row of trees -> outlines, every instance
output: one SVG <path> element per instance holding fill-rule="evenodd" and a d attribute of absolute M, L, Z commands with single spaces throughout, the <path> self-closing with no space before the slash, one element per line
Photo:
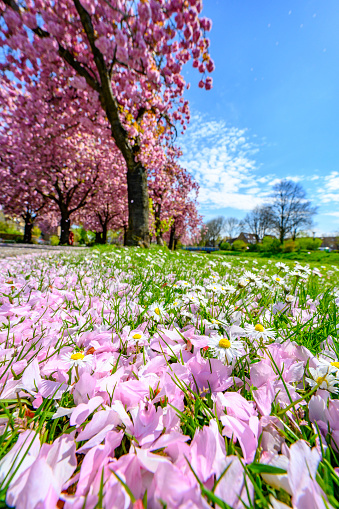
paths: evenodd
<path fill-rule="evenodd" d="M 24 242 L 31 242 L 33 224 L 38 224 L 42 231 L 60 224 L 61 228 L 61 244 L 68 244 L 71 223 L 82 223 L 86 228 L 97 232 L 97 242 L 106 243 L 108 229 L 122 230 L 125 244 L 128 240 L 128 221 L 129 217 L 127 179 L 127 169 L 121 153 L 107 131 L 102 130 L 99 134 L 94 125 L 79 123 L 76 112 L 68 109 L 63 96 L 58 93 L 57 83 L 52 79 L 47 83 L 33 84 L 40 89 L 40 102 L 36 104 L 36 95 L 30 94 L 30 87 L 26 87 L 25 94 L 14 88 L 3 88 L 1 93 L 3 109 L 2 116 L 4 123 L 0 138 L 1 147 L 0 166 L 0 203 L 5 213 L 13 217 L 21 217 L 25 223 Z M 160 245 L 166 239 L 172 248 L 180 237 L 198 234 L 201 219 L 197 212 L 196 202 L 198 186 L 187 171 L 178 164 L 180 153 L 178 149 L 167 147 L 166 153 L 161 153 L 156 162 L 149 161 L 147 182 L 149 198 L 148 205 L 148 215 L 151 235 L 155 236 Z"/>
<path fill-rule="evenodd" d="M 187 101 L 182 98 L 186 85 L 182 72 L 183 65 L 191 59 L 201 75 L 200 88 L 211 89 L 212 81 L 208 74 L 215 68 L 208 51 L 209 43 L 206 34 L 211 28 L 211 21 L 201 16 L 202 0 L 59 0 L 33 0 L 25 2 L 2 0 L 0 4 L 1 86 L 1 146 L 3 155 L 1 159 L 1 181 L 6 183 L 6 190 L 1 190 L 3 206 L 25 219 L 27 240 L 30 227 L 43 210 L 45 221 L 54 221 L 56 212 L 60 217 L 62 232 L 61 243 L 67 242 L 70 222 L 74 218 L 93 222 L 101 228 L 103 238 L 110 222 L 124 229 L 126 244 L 147 246 L 153 229 L 159 241 L 167 234 L 172 243 L 189 228 L 195 230 L 199 220 L 194 204 L 196 190 L 189 176 L 178 164 L 177 153 L 171 145 L 178 126 L 184 132 L 190 115 Z M 183 184 L 183 194 L 178 196 L 177 190 Z M 165 207 L 166 201 L 173 205 L 168 211 Z"/>
<path fill-rule="evenodd" d="M 241 220 L 233 217 L 225 218 L 221 216 L 209 221 L 202 230 L 202 241 L 209 244 L 215 245 L 223 235 L 232 240 L 240 231 L 245 231 L 254 235 L 257 243 L 261 242 L 266 235 L 273 234 L 278 237 L 280 244 L 283 244 L 286 238 L 289 237 L 295 240 L 298 232 L 302 230 L 309 230 L 312 226 L 312 220 L 317 210 L 307 198 L 306 193 L 302 186 L 298 183 L 288 180 L 283 180 L 273 186 L 271 200 L 268 204 L 256 207 Z"/>

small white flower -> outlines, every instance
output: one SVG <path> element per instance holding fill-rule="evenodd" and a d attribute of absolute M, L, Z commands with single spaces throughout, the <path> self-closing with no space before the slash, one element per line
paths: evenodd
<path fill-rule="evenodd" d="M 279 285 L 283 285 L 285 283 L 284 279 L 277 274 L 276 274 L 272 276 L 272 281 L 275 283 Z"/>
<path fill-rule="evenodd" d="M 93 360 L 93 356 L 91 355 L 86 355 L 82 352 L 76 352 L 70 353 L 69 351 L 69 353 L 62 355 L 61 360 L 65 363 L 69 365 L 71 367 L 75 366 L 76 367 L 83 367 L 87 365 L 90 365 Z"/>
<path fill-rule="evenodd" d="M 127 346 L 139 344 L 144 344 L 147 337 L 143 331 L 138 329 L 131 331 L 128 336 L 128 344 Z"/>
<path fill-rule="evenodd" d="M 151 317 L 157 321 L 158 321 L 164 316 L 165 312 L 163 305 L 156 302 L 155 302 L 151 304 L 152 305 L 148 308 L 148 312 Z"/>
<path fill-rule="evenodd" d="M 217 335 L 213 335 L 209 337 L 208 345 L 213 355 L 223 362 L 232 363 L 233 359 L 243 356 L 245 353 L 243 342 L 239 340 L 232 339 L 232 337 L 228 338 Z"/>
<path fill-rule="evenodd" d="M 241 277 L 238 282 L 238 286 L 241 288 L 244 288 L 249 284 L 250 280 L 243 277 Z"/>
<path fill-rule="evenodd" d="M 285 264 L 282 262 L 278 262 L 274 265 L 280 270 L 283 270 L 287 272 L 289 269 L 289 267 Z"/>
<path fill-rule="evenodd" d="M 172 309 L 176 309 L 182 307 L 183 303 L 180 299 L 177 299 L 175 300 L 171 303 L 170 303 L 169 307 Z"/>
<path fill-rule="evenodd" d="M 181 316 L 184 316 L 189 318 L 193 318 L 195 316 L 192 313 L 183 309 L 180 312 Z"/>
<path fill-rule="evenodd" d="M 188 288 L 192 285 L 188 282 L 183 280 L 184 281 L 178 281 L 177 284 L 183 288 Z"/>
<path fill-rule="evenodd" d="M 225 292 L 232 294 L 236 292 L 236 288 L 233 286 L 227 283 L 223 285 L 223 290 L 224 288 Z"/>
<path fill-rule="evenodd" d="M 219 295 L 224 292 L 221 285 L 217 283 L 215 283 L 207 286 L 206 287 L 207 290 L 212 292 L 218 295 Z"/>
<path fill-rule="evenodd" d="M 339 393 L 339 388 L 335 386 L 339 381 L 337 378 L 328 372 L 328 368 L 325 366 L 318 366 L 316 369 L 309 367 L 309 371 L 312 377 L 312 378 L 306 377 L 306 380 L 312 388 L 319 384 L 319 388 L 327 390 L 332 393 Z"/>
<path fill-rule="evenodd" d="M 245 326 L 245 333 L 250 337 L 254 339 L 261 339 L 265 340 L 270 339 L 275 339 L 276 333 L 273 329 L 265 328 L 259 323 L 255 325 L 255 326 L 251 324 Z"/>
<path fill-rule="evenodd" d="M 337 378 L 339 383 L 339 362 L 336 358 L 326 357 L 328 358 L 323 357 L 319 357 L 318 359 L 319 365 L 318 367 L 325 369 L 330 373 L 335 373 L 335 377 Z"/>

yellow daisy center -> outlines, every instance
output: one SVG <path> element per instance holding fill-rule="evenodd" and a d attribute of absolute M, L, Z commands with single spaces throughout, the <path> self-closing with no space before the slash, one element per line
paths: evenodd
<path fill-rule="evenodd" d="M 255 326 L 255 330 L 259 332 L 263 332 L 264 331 L 264 327 L 260 324 L 256 324 Z"/>
<path fill-rule="evenodd" d="M 227 349 L 231 347 L 231 342 L 226 338 L 222 338 L 219 342 L 219 347 L 221 347 Z"/>
<path fill-rule="evenodd" d="M 142 334 L 138 333 L 137 333 L 132 336 L 134 340 L 135 339 L 141 339 L 142 338 Z"/>
<path fill-rule="evenodd" d="M 154 309 L 154 313 L 158 315 L 159 317 L 161 313 L 159 308 L 158 307 Z"/>
<path fill-rule="evenodd" d="M 328 384 L 328 383 L 326 379 L 326 375 L 324 376 L 321 377 L 321 376 L 316 379 L 317 384 L 320 385 L 324 382 L 326 382 L 327 386 Z"/>
<path fill-rule="evenodd" d="M 84 359 L 85 355 L 83 353 L 79 352 L 72 354 L 71 357 L 72 360 L 80 360 Z"/>
<path fill-rule="evenodd" d="M 282 279 L 278 277 L 277 276 L 276 281 L 280 281 Z"/>
<path fill-rule="evenodd" d="M 331 362 L 331 366 L 333 366 L 339 369 L 339 362 L 337 361 L 333 362 Z"/>

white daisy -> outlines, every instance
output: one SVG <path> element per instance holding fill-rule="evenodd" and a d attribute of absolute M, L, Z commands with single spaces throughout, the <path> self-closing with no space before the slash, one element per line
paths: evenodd
<path fill-rule="evenodd" d="M 231 337 L 229 338 L 218 335 L 213 335 L 209 337 L 208 345 L 213 355 L 223 362 L 232 363 L 233 359 L 243 356 L 245 353 L 244 346 L 242 341 L 234 339 Z"/>
<path fill-rule="evenodd" d="M 277 284 L 282 285 L 285 283 L 284 278 L 281 277 L 277 274 L 276 274 L 272 276 L 272 281 Z"/>
<path fill-rule="evenodd" d="M 71 367 L 84 367 L 88 365 L 90 365 L 93 360 L 93 355 L 86 355 L 82 352 L 72 352 L 74 353 L 69 352 L 69 353 L 62 355 L 61 360 L 65 363 L 69 365 Z"/>
<path fill-rule="evenodd" d="M 152 305 L 148 308 L 148 312 L 151 317 L 157 321 L 158 321 L 164 316 L 165 312 L 163 305 L 156 302 L 155 302 L 151 304 Z"/>
<path fill-rule="evenodd" d="M 228 293 L 232 294 L 236 292 L 236 288 L 233 286 L 227 283 L 223 285 L 223 289 Z"/>
<path fill-rule="evenodd" d="M 280 270 L 278 271 L 283 270 L 287 272 L 288 272 L 289 268 L 287 265 L 282 262 L 278 262 L 274 265 Z"/>
<path fill-rule="evenodd" d="M 325 369 L 326 369 L 327 372 L 331 373 L 335 373 L 335 377 L 337 378 L 339 383 L 339 363 L 337 359 L 336 358 L 326 357 L 319 357 L 318 362 L 319 362 L 319 366 L 318 367 Z"/>
<path fill-rule="evenodd" d="M 312 388 L 318 385 L 320 389 L 325 389 L 332 393 L 339 393 L 339 388 L 335 386 L 339 381 L 336 377 L 329 373 L 326 366 L 318 366 L 316 369 L 309 367 L 309 371 L 312 377 L 312 378 L 306 377 L 306 380 Z"/>
<path fill-rule="evenodd" d="M 254 339 L 261 339 L 265 340 L 270 339 L 275 339 L 276 333 L 273 329 L 265 328 L 259 323 L 255 325 L 255 326 L 251 324 L 245 326 L 245 333 L 250 337 Z"/>
<path fill-rule="evenodd" d="M 180 299 L 178 299 L 174 300 L 172 303 L 171 302 L 169 306 L 172 310 L 175 309 L 182 307 L 183 303 Z"/>
<path fill-rule="evenodd" d="M 147 337 L 145 333 L 141 330 L 137 329 L 131 331 L 128 336 L 128 346 L 132 345 L 136 345 L 138 343 L 139 345 L 145 343 L 145 339 L 147 342 Z"/>
<path fill-rule="evenodd" d="M 218 295 L 219 295 L 224 292 L 223 288 L 222 287 L 219 283 L 215 283 L 207 286 L 206 287 L 207 290 L 212 292 Z"/>
<path fill-rule="evenodd" d="M 250 280 L 243 277 L 241 277 L 238 282 L 238 286 L 241 288 L 243 288 L 247 286 L 249 284 Z"/>

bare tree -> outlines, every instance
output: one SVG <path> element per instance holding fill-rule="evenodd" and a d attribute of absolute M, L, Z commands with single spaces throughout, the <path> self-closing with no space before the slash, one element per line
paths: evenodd
<path fill-rule="evenodd" d="M 225 218 L 221 216 L 216 218 L 209 221 L 205 224 L 205 227 L 202 232 L 202 240 L 206 243 L 204 244 L 215 246 L 219 239 L 224 228 L 225 222 Z"/>
<path fill-rule="evenodd" d="M 233 238 L 238 233 L 240 225 L 240 220 L 234 217 L 229 217 L 224 220 L 224 226 L 223 230 L 224 230 L 227 236 L 227 238 Z"/>
<path fill-rule="evenodd" d="M 273 218 L 272 209 L 270 205 L 266 205 L 256 207 L 250 212 L 249 212 L 241 222 L 241 228 L 247 229 L 251 233 L 256 236 L 256 241 L 259 242 L 267 233 L 271 229 L 273 225 Z"/>
<path fill-rule="evenodd" d="M 279 236 L 280 243 L 283 243 L 287 235 L 291 235 L 294 240 L 299 229 L 312 227 L 312 217 L 317 211 L 316 207 L 312 207 L 311 202 L 306 199 L 306 192 L 300 184 L 292 181 L 282 180 L 273 187 L 273 201 L 271 206 L 272 214 L 272 226 Z"/>

